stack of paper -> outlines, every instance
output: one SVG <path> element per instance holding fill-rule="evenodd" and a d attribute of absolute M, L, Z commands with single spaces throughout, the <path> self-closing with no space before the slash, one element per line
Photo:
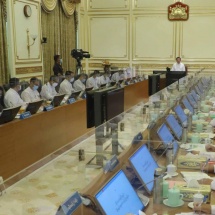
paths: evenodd
<path fill-rule="evenodd" d="M 188 183 L 189 181 L 194 179 L 195 180 L 200 180 L 204 178 L 209 178 L 211 177 L 206 174 L 207 173 L 201 172 L 181 172 L 181 173 L 183 176 L 185 181 Z"/>

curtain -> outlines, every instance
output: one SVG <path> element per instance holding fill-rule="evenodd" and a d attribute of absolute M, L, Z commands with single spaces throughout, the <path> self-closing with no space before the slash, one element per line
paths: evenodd
<path fill-rule="evenodd" d="M 67 17 L 63 11 L 60 0 L 58 0 L 55 8 L 50 14 L 42 10 L 42 16 L 41 20 L 42 24 L 42 37 L 47 37 L 47 43 L 43 45 L 44 79 L 46 82 L 52 74 L 53 76 L 53 70 L 52 70 L 54 63 L 54 58 L 53 60 L 55 54 L 60 54 L 63 61 L 62 65 L 64 72 L 68 70 L 75 71 L 75 67 L 76 61 L 72 58 L 71 54 L 71 50 L 75 48 L 76 46 L 75 20 L 74 15 Z"/>
<path fill-rule="evenodd" d="M 8 61 L 7 41 L 6 34 L 6 20 L 7 16 L 6 7 L 6 0 L 0 0 L 0 57 L 1 55 L 0 62 L 0 84 L 3 83 L 7 83 L 9 78 Z"/>

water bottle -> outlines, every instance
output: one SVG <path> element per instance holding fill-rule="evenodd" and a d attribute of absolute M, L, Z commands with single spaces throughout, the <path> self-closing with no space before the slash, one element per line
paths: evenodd
<path fill-rule="evenodd" d="M 186 143 L 187 141 L 187 127 L 183 127 L 182 136 L 182 143 Z"/>
<path fill-rule="evenodd" d="M 163 172 L 164 171 L 160 168 L 156 168 L 155 170 L 154 177 L 154 184 L 153 199 L 153 203 L 156 204 L 162 204 L 163 200 L 163 177 L 161 177 L 161 176 Z"/>
<path fill-rule="evenodd" d="M 188 115 L 188 132 L 190 132 L 192 128 L 192 114 L 190 112 Z"/>
<path fill-rule="evenodd" d="M 166 154 L 167 161 L 166 159 L 167 162 L 167 165 L 171 163 L 172 163 L 173 159 L 173 143 L 169 143 L 168 146 Z"/>

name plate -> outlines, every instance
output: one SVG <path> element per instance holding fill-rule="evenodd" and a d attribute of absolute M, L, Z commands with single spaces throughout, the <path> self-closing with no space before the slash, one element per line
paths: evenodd
<path fill-rule="evenodd" d="M 133 139 L 132 144 L 136 144 L 140 143 L 143 139 L 142 133 L 140 131 Z"/>
<path fill-rule="evenodd" d="M 51 105 L 46 106 L 44 107 L 44 111 L 50 111 L 54 109 L 55 108 Z"/>
<path fill-rule="evenodd" d="M 76 101 L 75 98 L 70 98 L 69 100 L 68 98 L 67 104 L 71 104 L 75 102 Z"/>
<path fill-rule="evenodd" d="M 111 172 L 114 170 L 119 163 L 119 161 L 116 155 L 115 155 L 109 160 L 108 160 L 104 167 L 104 173 Z"/>
<path fill-rule="evenodd" d="M 20 119 L 25 119 L 31 117 L 31 113 L 28 111 L 26 112 L 25 112 L 20 115 Z"/>
<path fill-rule="evenodd" d="M 70 215 L 82 204 L 82 200 L 78 192 L 76 192 L 71 196 L 66 200 L 66 201 L 62 203 L 58 209 L 58 212 L 57 210 L 56 215 Z"/>

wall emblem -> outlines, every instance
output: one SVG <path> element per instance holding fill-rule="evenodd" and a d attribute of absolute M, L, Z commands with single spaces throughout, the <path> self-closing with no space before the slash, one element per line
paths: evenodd
<path fill-rule="evenodd" d="M 168 19 L 171 21 L 184 21 L 188 20 L 189 16 L 189 6 L 180 2 L 177 2 L 173 4 L 169 6 L 168 7 Z"/>

